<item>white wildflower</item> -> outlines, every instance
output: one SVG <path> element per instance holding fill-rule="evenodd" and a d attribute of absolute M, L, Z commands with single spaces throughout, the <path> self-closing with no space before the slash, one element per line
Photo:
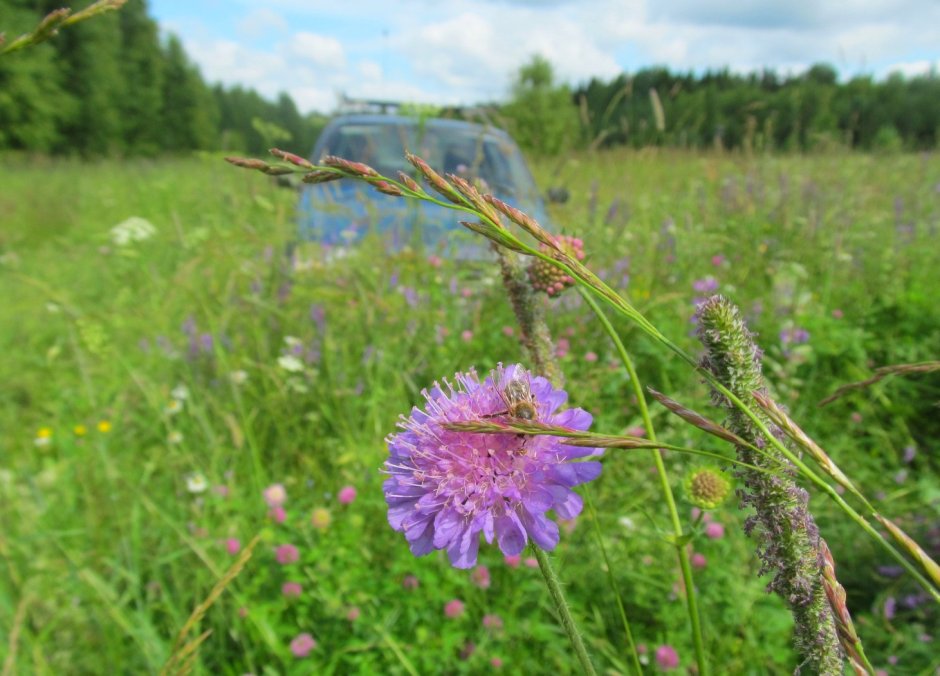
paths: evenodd
<path fill-rule="evenodd" d="M 186 487 L 189 492 L 195 494 L 202 493 L 208 488 L 208 484 L 207 480 L 203 474 L 199 472 L 195 472 L 186 476 Z"/>
<path fill-rule="evenodd" d="M 156 232 L 155 226 L 147 220 L 140 217 L 132 216 L 113 227 L 110 231 L 111 238 L 115 245 L 120 246 L 126 246 L 134 242 L 144 241 L 152 237 Z"/>
<path fill-rule="evenodd" d="M 278 364 L 283 370 L 294 373 L 303 371 L 304 366 L 300 359 L 293 355 L 283 355 L 278 358 Z"/>

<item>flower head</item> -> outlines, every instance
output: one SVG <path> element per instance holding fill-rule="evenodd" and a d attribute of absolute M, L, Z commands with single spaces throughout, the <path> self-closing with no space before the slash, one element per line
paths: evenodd
<path fill-rule="evenodd" d="M 296 546 L 289 544 L 284 544 L 277 547 L 275 551 L 276 560 L 279 564 L 284 565 L 295 563 L 299 558 L 299 551 Z"/>
<path fill-rule="evenodd" d="M 528 269 L 528 273 L 532 287 L 537 291 L 541 291 L 550 296 L 555 296 L 574 284 L 574 279 L 562 270 L 539 258 L 534 258 Z M 583 260 L 585 256 L 582 239 L 560 234 L 555 239 L 559 247 L 574 259 Z M 553 249 L 544 243 L 540 245 L 540 250 L 547 255 L 552 255 Z"/>
<path fill-rule="evenodd" d="M 338 497 L 339 502 L 344 505 L 352 503 L 355 499 L 357 494 L 355 487 L 348 485 L 339 490 Z"/>
<path fill-rule="evenodd" d="M 313 510 L 311 514 L 311 524 L 316 528 L 320 530 L 324 530 L 328 528 L 331 522 L 331 515 L 328 509 L 322 507 L 318 507 Z"/>
<path fill-rule="evenodd" d="M 281 484 L 272 484 L 263 491 L 263 498 L 270 508 L 280 507 L 287 501 L 287 493 L 285 487 Z"/>
<path fill-rule="evenodd" d="M 670 645 L 660 645 L 655 652 L 655 658 L 659 667 L 664 670 L 670 670 L 677 667 L 679 664 L 679 657 L 675 648 Z"/>
<path fill-rule="evenodd" d="M 585 431 L 593 420 L 590 414 L 578 408 L 555 412 L 567 400 L 567 393 L 553 388 L 545 378 L 532 376 L 519 365 L 499 366 L 482 384 L 474 372 L 456 374 L 457 385 L 439 384 L 424 393 L 427 403 L 424 409 L 413 408 L 411 416 L 398 424 L 404 430 L 387 438 L 390 455 L 384 466 L 390 475 L 384 484 L 390 526 L 404 534 L 416 556 L 445 548 L 454 567 L 471 568 L 476 564 L 480 533 L 490 542 L 495 539 L 504 555 L 519 555 L 530 539 L 543 549 L 552 550 L 559 541 L 559 527 L 545 515 L 552 508 L 560 518 L 572 519 L 580 513 L 584 503 L 572 488 L 597 477 L 602 469 L 599 461 L 570 462 L 602 453 L 599 449 L 568 446 L 559 437 L 477 433 L 444 429 L 445 424 L 514 419 L 507 407 L 507 388 L 526 392 L 535 410 L 533 421 Z"/>
<path fill-rule="evenodd" d="M 724 525 L 718 522 L 711 522 L 706 525 L 705 530 L 706 536 L 711 539 L 721 539 L 724 535 Z"/>
<path fill-rule="evenodd" d="M 485 566 L 478 566 L 471 572 L 471 581 L 477 586 L 482 589 L 488 589 L 491 585 L 491 579 L 489 569 Z"/>
<path fill-rule="evenodd" d="M 302 586 L 299 582 L 289 581 L 282 584 L 282 594 L 287 598 L 299 598 L 302 593 Z"/>
<path fill-rule="evenodd" d="M 208 487 L 208 481 L 202 473 L 198 472 L 194 472 L 187 475 L 185 479 L 188 492 L 195 494 L 204 492 Z"/>
<path fill-rule="evenodd" d="M 445 604 L 444 613 L 447 618 L 456 618 L 463 614 L 464 610 L 464 603 L 458 599 L 454 599 Z"/>
<path fill-rule="evenodd" d="M 298 658 L 304 658 L 315 648 L 317 644 L 314 638 L 308 633 L 302 633 L 295 637 L 290 644 L 290 649 L 293 655 Z"/>
<path fill-rule="evenodd" d="M 717 469 L 706 467 L 693 470 L 685 478 L 685 488 L 689 499 L 693 504 L 702 509 L 714 509 L 722 504 L 730 493 L 730 484 Z"/>

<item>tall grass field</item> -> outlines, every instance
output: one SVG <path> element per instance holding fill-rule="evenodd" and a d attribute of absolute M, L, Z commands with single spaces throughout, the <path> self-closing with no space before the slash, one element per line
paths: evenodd
<path fill-rule="evenodd" d="M 441 551 L 418 559 L 388 523 L 380 469 L 388 453 L 384 440 L 435 381 L 475 366 L 479 373 L 527 359 L 495 263 L 461 263 L 422 249 L 388 250 L 377 235 L 343 256 L 297 240 L 296 193 L 209 155 L 177 160 L 86 162 L 0 157 L 0 663 L 5 674 L 159 673 L 176 653 L 166 673 L 231 674 L 565 674 L 579 670 L 533 558 L 505 559 L 496 546 L 481 546 L 478 568 L 458 571 Z M 583 238 L 587 264 L 686 351 L 700 353 L 693 320 L 696 298 L 719 291 L 739 305 L 764 352 L 764 370 L 775 396 L 878 506 L 935 556 L 940 553 L 940 378 L 937 373 L 888 378 L 819 407 L 838 386 L 870 377 L 875 367 L 940 359 L 940 159 L 935 155 L 744 156 L 647 150 L 578 155 L 533 166 L 541 188 L 564 184 L 572 198 L 551 208 L 552 228 Z M 645 672 L 693 673 L 695 661 L 669 518 L 649 452 L 610 448 L 600 477 L 579 490 L 587 504 L 580 518 L 562 524 L 561 542 L 552 557 L 598 673 L 631 673 L 633 663 L 616 599 L 619 592 Z M 709 664 L 716 674 L 789 674 L 796 668 L 791 614 L 767 586 L 735 498 L 696 520 L 682 480 L 705 459 L 667 452 L 666 463 L 686 529 Z M 812 510 L 834 556 L 850 609 L 872 664 L 890 674 L 934 674 L 940 666 L 938 609 L 917 584 L 822 494 L 810 488 Z M 592 412 L 595 432 L 637 434 L 643 422 L 614 348 L 579 295 L 573 290 L 544 302 L 571 404 Z M 720 421 L 704 382 L 624 320 L 612 319 L 646 384 Z M 716 441 L 653 405 L 660 440 L 728 454 Z M 237 573 L 216 596 L 209 594 L 227 572 Z M 678 666 L 663 658 L 663 647 L 674 649 Z"/>

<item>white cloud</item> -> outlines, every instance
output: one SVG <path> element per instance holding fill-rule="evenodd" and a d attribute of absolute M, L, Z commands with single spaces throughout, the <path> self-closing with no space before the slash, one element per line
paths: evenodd
<path fill-rule="evenodd" d="M 577 86 L 593 77 L 607 79 L 651 65 L 697 71 L 726 67 L 739 72 L 769 67 L 781 72 L 799 72 L 811 64 L 825 60 L 849 75 L 861 72 L 881 76 L 893 69 L 912 74 L 924 71 L 939 58 L 936 26 L 940 24 L 940 3 L 920 0 L 710 0 L 706 5 L 695 0 L 500 0 L 397 0 L 363 0 L 325 5 L 304 0 L 268 0 L 261 9 L 246 0 L 229 4 L 236 30 L 192 18 L 197 12 L 170 17 L 163 25 L 172 26 L 182 37 L 187 50 L 209 80 L 254 87 L 267 96 L 288 90 L 303 111 L 333 109 L 339 92 L 358 97 L 469 104 L 505 98 L 518 69 L 537 53 L 551 61 L 560 80 Z M 153 0 L 154 8 L 169 0 Z"/>
<path fill-rule="evenodd" d="M 290 39 L 290 52 L 296 57 L 309 61 L 315 65 L 325 68 L 334 68 L 339 69 L 345 67 L 346 59 L 342 44 L 335 38 L 308 32 L 299 32 L 293 34 Z"/>
<path fill-rule="evenodd" d="M 256 38 L 272 32 L 277 33 L 287 31 L 290 26 L 283 15 L 269 8 L 262 7 L 250 11 L 237 22 L 236 28 L 239 35 L 249 38 Z"/>

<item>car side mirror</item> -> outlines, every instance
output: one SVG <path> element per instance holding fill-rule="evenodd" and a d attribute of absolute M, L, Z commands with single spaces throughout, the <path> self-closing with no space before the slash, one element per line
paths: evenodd
<path fill-rule="evenodd" d="M 562 186 L 551 187 L 547 192 L 547 200 L 552 203 L 564 204 L 569 200 L 570 194 L 567 188 Z"/>

